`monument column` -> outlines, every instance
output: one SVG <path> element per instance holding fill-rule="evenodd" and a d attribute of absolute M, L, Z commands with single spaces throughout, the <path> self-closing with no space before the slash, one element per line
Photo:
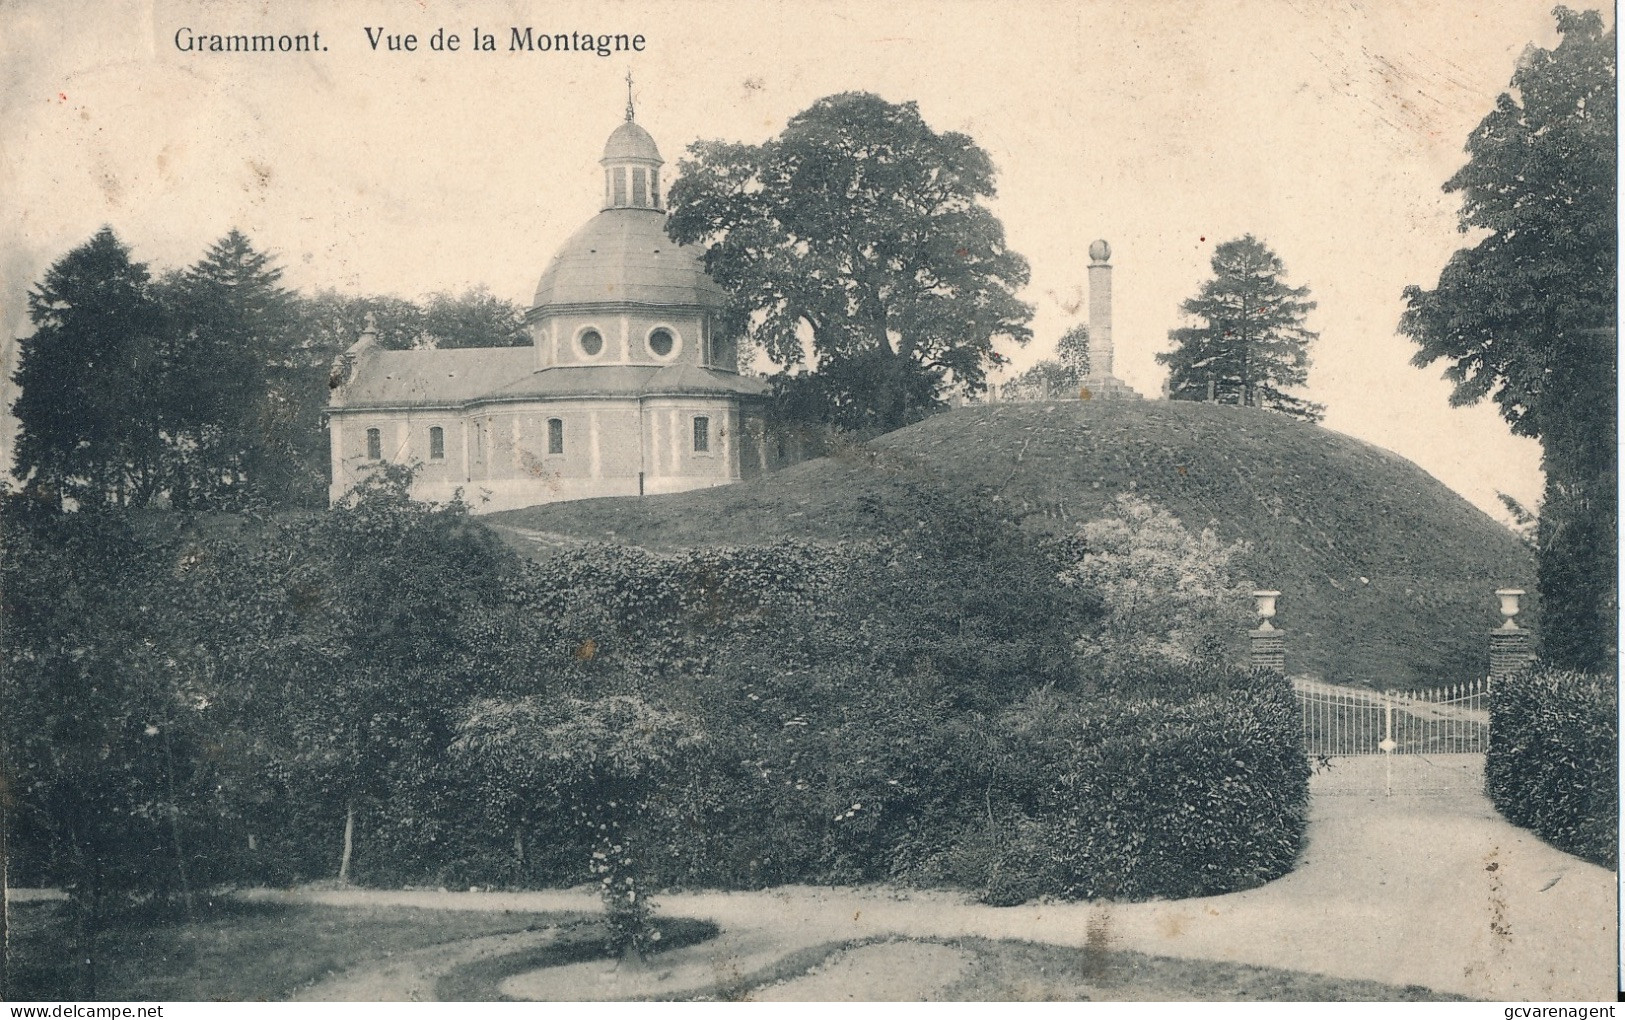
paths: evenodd
<path fill-rule="evenodd" d="M 1093 241 L 1089 249 L 1090 263 L 1088 270 L 1089 300 L 1089 340 L 1090 376 L 1105 379 L 1113 376 L 1112 305 L 1112 268 L 1109 262 L 1111 251 L 1109 244 L 1104 239 Z"/>
<path fill-rule="evenodd" d="M 1112 248 L 1104 239 L 1093 241 L 1089 248 L 1090 264 L 1088 268 L 1089 298 L 1089 334 L 1088 349 L 1090 365 L 1081 396 L 1085 399 L 1140 399 L 1140 395 L 1113 374 L 1114 366 L 1112 267 L 1109 263 Z"/>

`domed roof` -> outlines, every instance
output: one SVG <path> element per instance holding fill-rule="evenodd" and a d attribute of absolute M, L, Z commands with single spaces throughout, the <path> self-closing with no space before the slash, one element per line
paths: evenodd
<path fill-rule="evenodd" d="M 618 303 L 720 307 L 726 302 L 724 292 L 705 272 L 699 247 L 680 247 L 665 234 L 666 215 L 656 210 L 628 207 L 603 210 L 561 245 L 541 277 L 534 296 L 534 306 Z"/>
<path fill-rule="evenodd" d="M 602 162 L 616 161 L 630 159 L 663 162 L 655 142 L 649 133 L 629 118 L 613 131 L 606 143 Z"/>

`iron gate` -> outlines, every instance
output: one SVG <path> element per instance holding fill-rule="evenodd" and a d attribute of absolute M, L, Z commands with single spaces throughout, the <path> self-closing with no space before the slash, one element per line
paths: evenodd
<path fill-rule="evenodd" d="M 1338 686 L 1301 678 L 1293 681 L 1302 711 L 1303 740 L 1306 753 L 1316 757 L 1394 753 L 1417 754 L 1484 753 L 1488 748 L 1489 719 L 1488 678 L 1428 691 L 1374 691 Z"/>

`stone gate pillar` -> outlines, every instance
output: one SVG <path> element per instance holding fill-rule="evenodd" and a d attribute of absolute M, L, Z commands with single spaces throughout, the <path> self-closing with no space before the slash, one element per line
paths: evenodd
<path fill-rule="evenodd" d="M 1253 592 L 1257 605 L 1257 614 L 1260 620 L 1259 627 L 1250 631 L 1250 667 L 1255 670 L 1266 670 L 1278 675 L 1285 675 L 1285 650 L 1284 631 L 1276 628 L 1271 622 L 1276 613 L 1276 601 L 1281 593 L 1273 590 L 1259 590 Z"/>
<path fill-rule="evenodd" d="M 1508 678 L 1528 668 L 1533 660 L 1531 632 L 1516 625 L 1515 618 L 1520 611 L 1519 599 L 1527 592 L 1521 589 L 1497 589 L 1501 612 L 1505 618 L 1500 627 L 1491 630 L 1489 645 L 1489 675 L 1491 682 Z"/>

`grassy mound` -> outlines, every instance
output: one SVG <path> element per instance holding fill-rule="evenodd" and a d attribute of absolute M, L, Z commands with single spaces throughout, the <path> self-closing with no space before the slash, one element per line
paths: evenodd
<path fill-rule="evenodd" d="M 878 440 L 747 483 L 685 493 L 552 504 L 487 517 L 515 547 L 534 557 L 579 540 L 610 540 L 657 549 L 763 542 L 786 538 L 860 538 L 885 533 L 897 523 L 887 509 L 902 504 L 908 485 L 931 484 L 945 495 L 989 493 L 1033 535 L 1063 534 L 1104 513 L 1117 494 L 1132 491 L 1167 508 L 1192 530 L 1210 526 L 1225 541 L 1246 539 L 1253 549 L 1241 565 L 1255 584 L 1284 591 L 1278 623 L 1289 632 L 1289 671 L 1379 688 L 1432 686 L 1482 675 L 1487 669 L 1486 632 L 1496 621 L 1492 591 L 1499 586 L 1534 587 L 1534 559 L 1510 532 L 1412 463 L 1372 445 L 1275 414 L 1226 406 L 1178 402 L 978 405 L 944 413 Z"/>

